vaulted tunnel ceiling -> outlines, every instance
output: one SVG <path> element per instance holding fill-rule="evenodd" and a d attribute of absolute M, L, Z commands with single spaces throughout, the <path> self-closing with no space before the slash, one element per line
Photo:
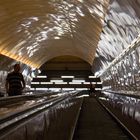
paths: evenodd
<path fill-rule="evenodd" d="M 11 0 L 1 0 L 0 3 L 0 52 L 1 54 L 22 62 L 33 67 L 38 68 L 51 59 L 55 57 L 67 55 L 78 57 L 82 59 L 92 65 L 94 59 L 97 46 L 100 36 L 105 15 L 109 4 L 109 0 Z"/>
<path fill-rule="evenodd" d="M 5 56 L 12 58 L 33 67 L 38 68 L 54 58 L 68 55 L 77 57 L 82 59 L 87 62 L 91 65 L 93 62 L 93 70 L 95 71 L 102 70 L 118 56 L 123 49 L 127 48 L 130 43 L 135 39 L 140 32 L 140 0 L 72 0 L 11 0 L 1 0 L 0 3 L 0 68 L 9 66 L 15 61 L 6 58 Z"/>

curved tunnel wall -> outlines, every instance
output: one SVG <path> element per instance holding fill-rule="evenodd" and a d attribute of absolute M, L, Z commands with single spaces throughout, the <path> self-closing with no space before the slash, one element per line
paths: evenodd
<path fill-rule="evenodd" d="M 127 93 L 138 94 L 139 88 L 140 87 L 139 82 L 139 56 L 140 50 L 138 41 L 137 39 L 136 47 L 130 47 L 129 46 L 133 44 L 133 46 L 135 41 L 134 40 L 139 38 L 138 36 L 140 33 L 140 12 L 139 8 L 140 6 L 140 2 L 136 0 L 130 1 L 132 0 L 125 0 L 121 1 L 117 0 L 111 0 L 105 20 L 103 28 L 97 50 L 96 51 L 96 55 L 92 68 L 94 72 L 98 72 L 103 75 L 101 75 L 102 80 L 104 89 L 121 92 Z M 109 66 L 112 62 L 116 60 L 123 51 L 129 49 L 127 48 L 131 49 L 126 54 L 113 65 Z M 101 73 L 105 70 L 104 74 Z"/>
<path fill-rule="evenodd" d="M 93 71 L 96 72 L 101 72 L 118 56 L 124 49 L 128 47 L 131 43 L 140 33 L 140 1 L 138 0 L 110 0 L 110 3 L 107 14 L 106 14 L 102 32 L 100 37 L 100 41 L 99 41 L 97 50 L 96 51 L 96 55 L 95 59 L 93 63 Z"/>
<path fill-rule="evenodd" d="M 115 114 L 120 121 L 126 126 L 131 133 L 139 139 L 140 137 L 139 133 L 140 125 L 140 77 L 140 65 L 139 67 L 140 61 L 140 35 L 139 35 L 136 40 L 115 59 L 106 70 L 102 73 L 101 78 L 103 82 L 103 90 L 101 95 L 100 93 L 102 103 L 106 105 L 109 110 Z"/>
<path fill-rule="evenodd" d="M 112 63 L 107 69 L 101 76 L 102 77 L 104 90 L 108 90 L 120 93 L 131 94 L 133 94 L 140 95 L 139 91 L 140 91 L 140 54 L 140 35 L 135 42 L 131 44 L 129 48 L 124 51 L 123 52 L 119 57 L 115 59 Z"/>

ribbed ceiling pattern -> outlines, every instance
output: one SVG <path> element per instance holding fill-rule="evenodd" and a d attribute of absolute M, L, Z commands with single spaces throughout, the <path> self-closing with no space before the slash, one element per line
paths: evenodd
<path fill-rule="evenodd" d="M 22 62 L 33 67 L 38 68 L 47 61 L 55 57 L 63 55 L 70 55 L 79 57 L 91 64 L 94 60 L 96 48 L 98 43 L 103 24 L 104 18 L 108 5 L 109 0 L 11 0 L 1 0 L 0 3 L 0 53 L 4 55 Z"/>

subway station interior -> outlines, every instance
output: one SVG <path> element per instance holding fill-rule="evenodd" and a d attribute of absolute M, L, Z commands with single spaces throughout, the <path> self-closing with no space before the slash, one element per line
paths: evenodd
<path fill-rule="evenodd" d="M 140 0 L 0 0 L 0 140 L 140 140 Z M 6 76 L 12 71 L 15 64 L 20 64 L 21 68 L 20 72 L 23 74 L 26 85 L 21 95 L 15 96 L 8 96 L 5 88 Z"/>

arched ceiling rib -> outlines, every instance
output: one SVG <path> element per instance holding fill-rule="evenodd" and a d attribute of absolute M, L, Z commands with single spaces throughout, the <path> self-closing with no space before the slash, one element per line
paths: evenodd
<path fill-rule="evenodd" d="M 82 58 L 90 64 L 92 64 L 95 56 L 95 52 L 99 39 L 105 14 L 107 9 L 109 0 L 11 0 L 4 0 L 0 2 L 0 53 L 4 55 L 12 58 L 37 68 L 43 64 L 50 59 L 59 55 L 73 55 Z"/>

